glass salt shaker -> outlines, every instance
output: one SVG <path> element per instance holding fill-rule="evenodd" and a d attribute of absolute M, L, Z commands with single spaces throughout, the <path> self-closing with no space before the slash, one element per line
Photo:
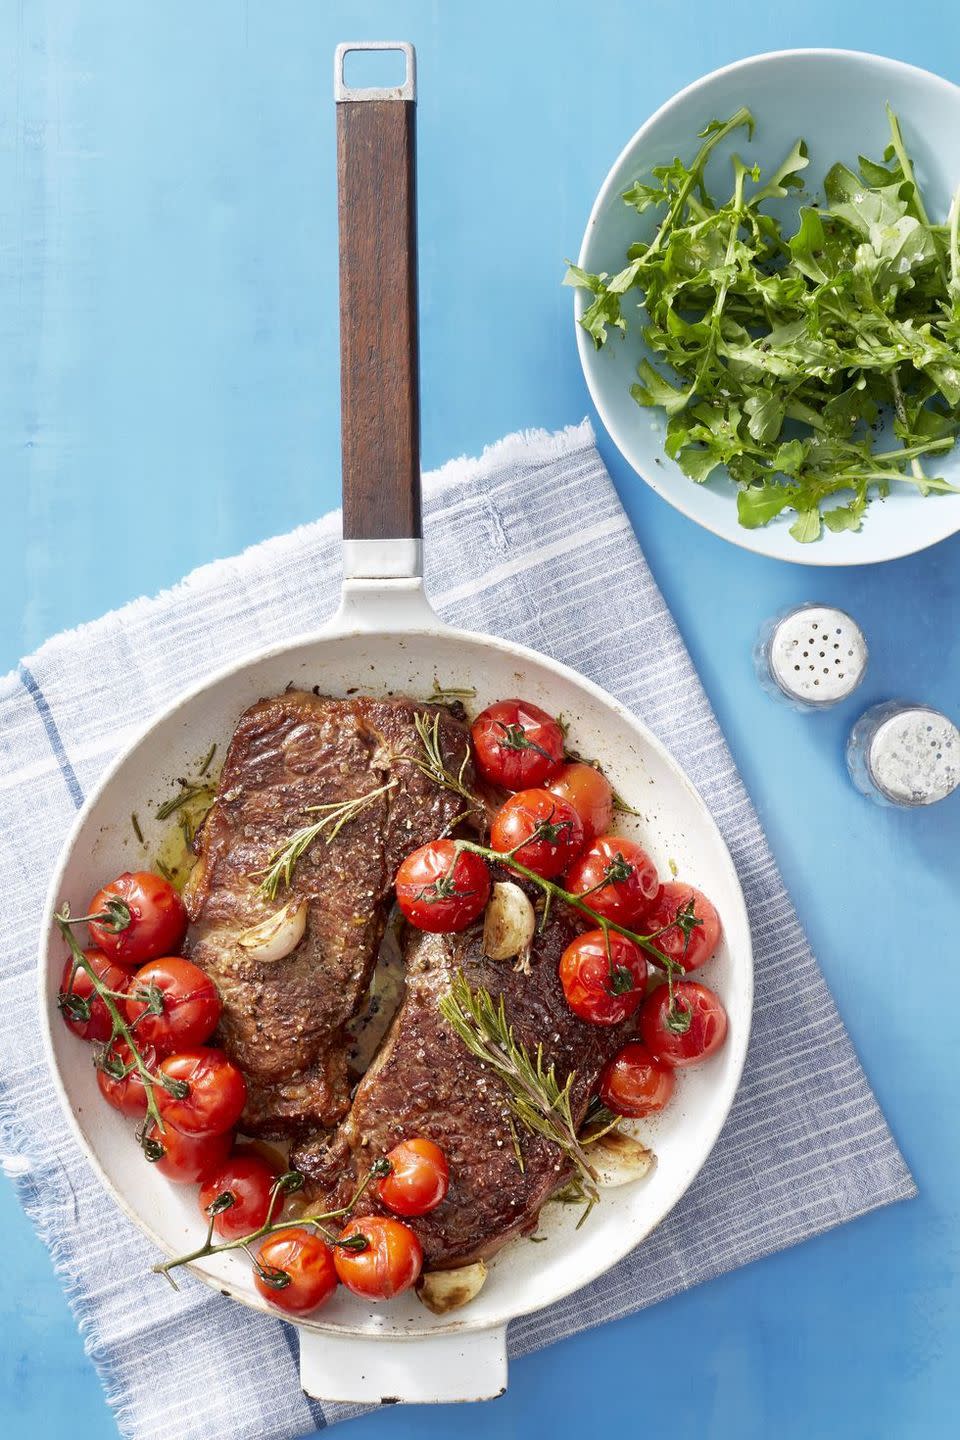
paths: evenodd
<path fill-rule="evenodd" d="M 809 602 L 781 612 L 763 624 L 754 647 L 754 665 L 760 683 L 771 697 L 798 710 L 807 711 L 823 710 L 845 699 L 855 691 L 864 677 L 869 656 L 866 640 L 857 622 L 845 612 L 837 608 Z"/>
<path fill-rule="evenodd" d="M 930 707 L 898 701 L 889 701 L 871 707 L 857 721 L 849 737 L 846 754 L 848 768 L 854 784 L 864 795 L 880 805 L 910 807 L 929 805 L 945 798 L 960 784 L 960 731 L 947 716 Z"/>

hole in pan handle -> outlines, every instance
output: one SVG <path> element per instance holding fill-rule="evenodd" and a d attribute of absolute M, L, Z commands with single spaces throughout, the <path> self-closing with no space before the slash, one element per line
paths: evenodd
<path fill-rule="evenodd" d="M 416 98 L 416 61 L 414 48 L 409 42 L 397 41 L 357 41 L 340 43 L 336 48 L 334 62 L 334 97 L 337 102 L 358 102 L 374 100 L 400 100 L 413 102 Z M 405 61 L 405 78 L 401 85 L 389 87 L 349 86 L 344 77 L 344 68 L 347 55 L 359 52 L 393 52 L 401 54 Z"/>

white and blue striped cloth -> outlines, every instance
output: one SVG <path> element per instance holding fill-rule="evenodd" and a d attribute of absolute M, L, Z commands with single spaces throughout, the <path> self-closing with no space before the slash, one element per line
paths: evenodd
<path fill-rule="evenodd" d="M 475 461 L 456 461 L 426 480 L 427 583 L 436 608 L 458 627 L 493 631 L 553 655 L 596 680 L 638 713 L 667 744 L 709 803 L 732 852 L 751 911 L 756 961 L 756 1008 L 749 1058 L 733 1112 L 712 1157 L 677 1209 L 635 1253 L 590 1287 L 510 1327 L 514 1356 L 627 1313 L 913 1192 L 914 1184 L 880 1113 L 788 899 L 755 815 L 688 657 L 584 424 L 560 434 L 511 437 Z M 0 1117 L 5 1167 L 52 1255 L 124 1435 L 141 1440 L 288 1440 L 355 1412 L 350 1407 L 310 1403 L 300 1391 L 294 1335 L 281 1321 L 257 1316 L 189 1279 L 180 1293 L 143 1279 L 155 1257 L 147 1241 L 105 1198 L 65 1125 L 43 1061 L 34 1006 L 37 929 L 46 882 L 77 806 L 126 738 L 186 686 L 235 656 L 318 626 L 334 608 L 339 588 L 339 516 L 333 516 L 198 571 L 173 590 L 50 641 L 0 684 L 0 870 L 6 882 L 0 934 Z M 619 617 L 617 644 L 611 646 L 604 619 L 612 607 Z"/>

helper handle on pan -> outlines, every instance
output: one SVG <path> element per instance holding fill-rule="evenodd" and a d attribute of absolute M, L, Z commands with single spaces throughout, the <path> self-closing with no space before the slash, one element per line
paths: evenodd
<path fill-rule="evenodd" d="M 339 221 L 343 523 L 346 575 L 386 578 L 419 575 L 421 533 L 415 171 L 415 58 L 412 46 L 402 42 L 353 42 L 337 46 L 335 61 Z M 397 50 L 406 57 L 405 83 L 389 89 L 347 87 L 343 78 L 344 58 L 349 51 Z"/>
<path fill-rule="evenodd" d="M 308 1396 L 323 1401 L 363 1404 L 415 1403 L 432 1404 L 491 1399 L 503 1393 L 507 1385 L 506 1328 L 504 1324 L 480 1330 L 460 1329 L 458 1323 L 467 1317 L 454 1312 L 449 1327 L 442 1325 L 431 1332 L 398 1336 L 373 1330 L 363 1333 L 299 1327 L 301 1387 Z"/>

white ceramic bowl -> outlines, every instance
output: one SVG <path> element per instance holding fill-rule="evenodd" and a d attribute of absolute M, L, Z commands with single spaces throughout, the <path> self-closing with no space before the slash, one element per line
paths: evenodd
<path fill-rule="evenodd" d="M 715 152 L 706 172 L 713 194 L 727 195 L 731 150 L 767 169 L 781 160 L 797 137 L 805 137 L 810 150 L 807 191 L 816 193 L 828 168 L 839 159 L 853 166 L 859 153 L 879 159 L 889 139 L 885 104 L 898 112 L 931 216 L 943 221 L 960 180 L 960 88 L 933 74 L 893 60 L 862 53 L 830 50 L 797 50 L 754 56 L 707 75 L 672 98 L 638 130 L 612 166 L 591 212 L 577 263 L 587 271 L 615 273 L 623 267 L 628 244 L 651 234 L 657 219 L 652 211 L 641 217 L 622 203 L 621 194 L 635 180 L 678 155 L 689 160 L 697 148 L 697 134 L 712 118 L 727 118 L 742 105 L 750 107 L 758 124 L 752 143 L 742 131 Z M 660 496 L 702 526 L 746 549 L 803 564 L 838 565 L 878 562 L 918 551 L 960 530 L 960 495 L 921 496 L 908 485 L 896 485 L 887 501 L 872 500 L 860 533 L 825 533 L 821 541 L 801 546 L 788 533 L 793 511 L 754 531 L 738 525 L 734 484 L 720 471 L 701 486 L 690 480 L 663 452 L 665 421 L 661 411 L 640 408 L 629 394 L 639 359 L 648 353 L 635 322 L 624 341 L 614 334 L 600 352 L 579 324 L 576 328 L 580 356 L 590 393 L 607 431 L 627 461 Z M 938 461 L 936 474 L 960 484 L 960 447 Z M 585 291 L 575 291 L 575 314 L 578 320 L 589 301 Z M 784 201 L 782 215 L 796 210 L 797 201 Z"/>

